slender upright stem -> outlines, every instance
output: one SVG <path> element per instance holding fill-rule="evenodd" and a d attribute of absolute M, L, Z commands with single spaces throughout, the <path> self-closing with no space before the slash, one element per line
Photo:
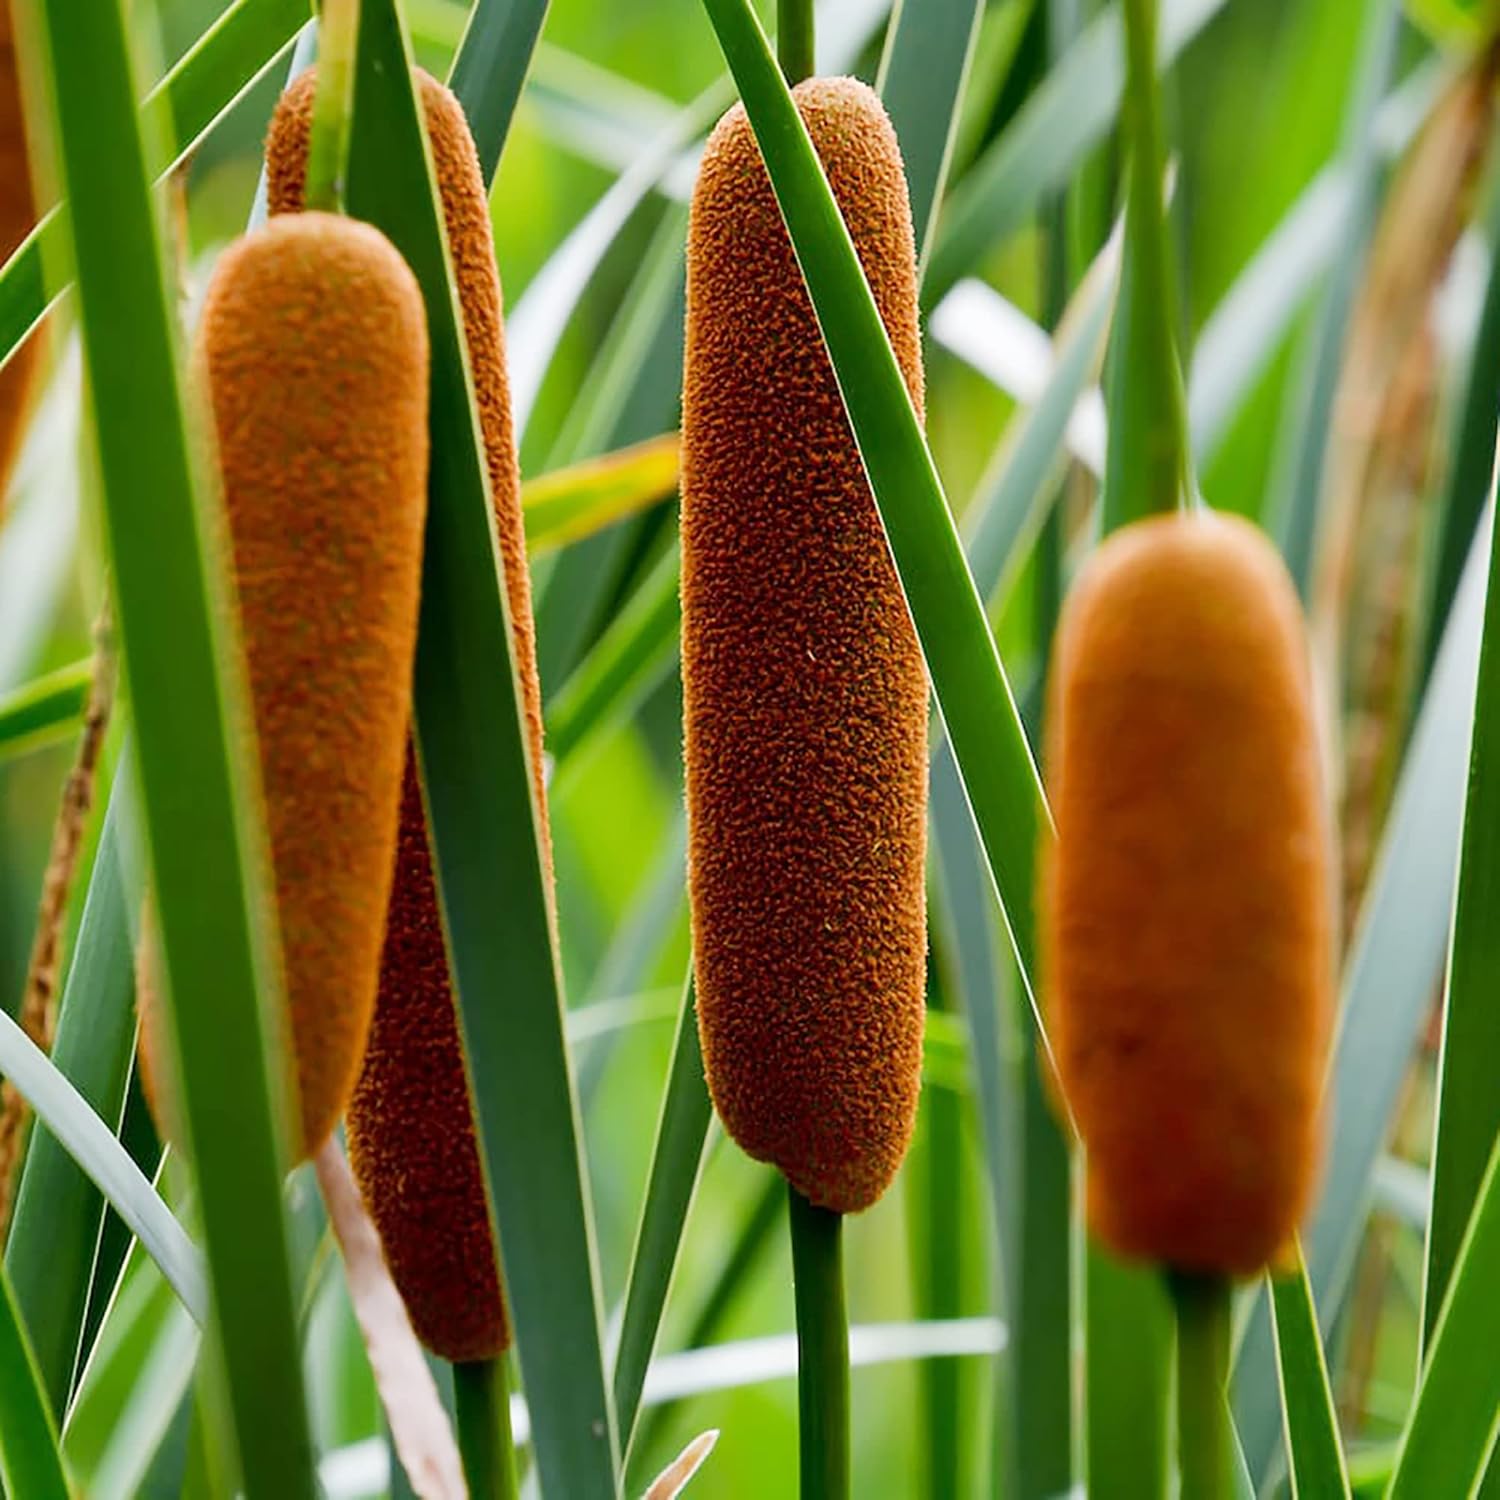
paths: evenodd
<path fill-rule="evenodd" d="M 789 86 L 793 86 L 815 73 L 814 0 L 778 0 L 777 52 L 780 64 Z"/>
<path fill-rule="evenodd" d="M 516 1475 L 505 1359 L 503 1355 L 495 1359 L 453 1364 L 457 1436 L 470 1500 L 515 1500 L 520 1492 Z"/>
<path fill-rule="evenodd" d="M 341 209 L 353 99 L 354 63 L 358 32 L 360 0 L 323 0 L 319 28 L 318 78 L 307 167 L 305 207 L 334 213 Z"/>
<path fill-rule="evenodd" d="M 847 1500 L 850 1492 L 849 1372 L 848 1331 L 842 1269 L 842 1215 L 813 1206 L 794 1189 L 789 1189 L 790 1221 L 798 1344 L 799 1418 L 801 1500 Z"/>
<path fill-rule="evenodd" d="M 1163 206 L 1163 134 L 1156 74 L 1157 34 L 1157 0 L 1125 0 L 1127 83 L 1124 107 L 1130 129 L 1131 159 L 1127 205 L 1127 236 L 1131 248 L 1133 285 L 1128 288 L 1131 314 L 1141 320 L 1140 347 L 1150 352 L 1142 373 L 1152 382 L 1151 439 L 1147 449 L 1152 491 L 1167 505 L 1191 506 L 1195 501 L 1191 480 L 1186 404 L 1175 334 L 1176 295 L 1171 273 L 1171 258 Z"/>
<path fill-rule="evenodd" d="M 1231 1444 L 1226 1393 L 1231 1344 L 1231 1286 L 1225 1278 L 1177 1275 L 1171 1281 L 1178 1322 L 1178 1441 L 1182 1500 L 1230 1500 L 1234 1493 Z"/>

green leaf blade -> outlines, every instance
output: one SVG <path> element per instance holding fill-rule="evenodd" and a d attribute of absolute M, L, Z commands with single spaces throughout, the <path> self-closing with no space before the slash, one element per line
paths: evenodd
<path fill-rule="evenodd" d="M 43 1385 L 55 1414 L 65 1411 L 78 1354 L 104 1200 L 96 1187 L 53 1134 L 40 1127 L 33 1134 L 18 1187 L 15 1212 L 5 1250 L 5 1266 L 34 1348 Z M 112 797 L 97 852 L 74 957 L 62 999 L 51 1059 L 104 1121 L 117 1120 L 123 1107 L 135 1039 L 133 951 L 118 857 L 118 809 Z"/>
<path fill-rule="evenodd" d="M 522 710 L 515 681 L 511 633 L 459 313 L 412 80 L 409 47 L 394 0 L 372 0 L 362 11 L 347 197 L 350 211 L 383 229 L 411 265 L 426 300 L 432 358 L 432 458 L 415 694 L 416 733 L 461 1027 L 473 1090 L 477 1130 L 529 1403 L 536 1416 L 533 1437 L 541 1480 L 547 1490 L 584 1500 L 615 1495 L 618 1464 L 612 1407 L 605 1382 L 592 1225 L 582 1169 L 578 1112 L 562 1023 L 562 995 Z"/>
<path fill-rule="evenodd" d="M 226 1373 L 232 1431 L 221 1435 L 251 1492 L 312 1496 L 311 1444 L 298 1361 L 286 1232 L 281 1203 L 285 1070 L 267 1039 L 279 1037 L 282 1021 L 261 834 L 248 819 L 255 777 L 246 705 L 213 515 L 204 494 L 188 429 L 159 233 L 151 197 L 125 17 L 117 0 L 96 8 L 90 27 L 79 29 L 67 0 L 36 0 L 33 10 L 50 79 L 57 151 L 69 200 L 69 223 L 129 698 L 133 712 L 165 993 L 210 1269 L 217 1345 Z"/>
<path fill-rule="evenodd" d="M 1312 1292 L 1299 1246 L 1294 1270 L 1269 1277 L 1288 1453 L 1294 1500 L 1348 1500 L 1349 1481 Z"/>
<path fill-rule="evenodd" d="M 58 1441 L 30 1347 L 26 1341 L 8 1277 L 0 1271 L 0 1475 L 9 1494 L 42 1500 L 69 1500 L 70 1490 L 63 1467 Z"/>

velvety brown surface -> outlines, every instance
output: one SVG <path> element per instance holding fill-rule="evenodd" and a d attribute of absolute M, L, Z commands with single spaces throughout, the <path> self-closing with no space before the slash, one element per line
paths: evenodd
<path fill-rule="evenodd" d="M 417 776 L 408 757 L 400 842 L 377 1008 L 366 1063 L 346 1118 L 351 1163 L 418 1335 L 437 1354 L 455 1361 L 495 1356 L 509 1345 L 510 1335 L 488 1217 Z M 532 753 L 535 789 L 546 839 L 541 709 L 531 600 L 504 346 L 502 302 L 482 173 L 462 109 L 451 92 L 419 69 L 417 74 L 441 196 L 479 408 Z M 313 70 L 295 80 L 278 106 L 267 144 L 268 183 L 273 213 L 300 208 L 315 87 Z"/>
<path fill-rule="evenodd" d="M 1269 541 L 1243 520 L 1206 514 L 1152 519 L 1119 531 L 1091 557 L 1067 600 L 1054 650 L 1045 762 L 1058 839 L 1043 863 L 1042 973 L 1047 1017 L 1061 1081 L 1088 1152 L 1088 1210 L 1091 1229 L 1116 1251 L 1185 1270 L 1249 1275 L 1262 1269 L 1292 1235 L 1308 1203 L 1319 1158 L 1320 1100 L 1333 1006 L 1331 857 L 1301 612 L 1291 581 Z"/>
<path fill-rule="evenodd" d="M 415 278 L 389 242 L 371 227 L 322 213 L 279 219 L 241 239 L 221 257 L 209 287 L 194 362 L 212 401 L 257 740 L 299 1086 L 303 1156 L 320 1147 L 345 1109 L 362 1060 L 374 1006 L 396 838 L 416 631 L 428 456 L 428 356 L 424 310 Z M 212 1004 L 212 996 L 179 996 L 178 1003 Z M 147 1037 L 153 1029 L 147 985 Z"/>
<path fill-rule="evenodd" d="M 720 122 L 707 145 L 691 210 L 683 432 L 683 665 L 691 894 L 700 1028 L 710 1092 L 728 1131 L 751 1156 L 774 1163 L 814 1204 L 848 1213 L 870 1206 L 894 1179 L 910 1139 L 919 1088 L 924 1009 L 927 686 L 919 648 L 805 287 L 746 116 L 738 106 Z M 897 141 L 876 95 L 854 79 L 810 79 L 794 92 L 855 241 L 913 397 L 921 407 L 922 377 L 912 223 Z"/>
<path fill-rule="evenodd" d="M 33 227 L 37 216 L 31 181 L 9 0 L 0 0 L 0 263 L 11 256 Z M 24 434 L 43 348 L 41 337 L 35 333 L 20 346 L 0 370 L 0 511 Z"/>

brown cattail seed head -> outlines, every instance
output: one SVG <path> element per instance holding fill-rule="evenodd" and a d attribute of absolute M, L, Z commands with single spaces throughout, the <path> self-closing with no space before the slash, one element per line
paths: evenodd
<path fill-rule="evenodd" d="M 351 1167 L 381 1235 L 388 1262 L 419 1337 L 435 1353 L 458 1362 L 493 1357 L 509 1346 L 510 1336 L 476 1143 L 416 767 L 407 757 L 400 837 L 376 1015 L 364 1068 L 347 1115 Z M 487 199 L 477 154 L 461 107 L 451 92 L 421 70 L 416 73 L 442 202 L 480 416 L 532 753 L 535 796 L 546 809 L 542 770 L 542 717 L 518 471 L 505 358 L 502 306 Z M 273 214 L 301 208 L 316 80 L 311 70 L 294 81 L 279 103 L 267 143 L 268 187 Z"/>
<path fill-rule="evenodd" d="M 1068 598 L 1056 639 L 1047 722 L 1047 768 L 1058 837 L 1043 859 L 1043 975 L 1051 1040 L 1060 1080 L 1087 1151 L 1088 1214 L 1093 1233 L 1117 1252 L 1189 1272 L 1248 1275 L 1263 1269 L 1292 1236 L 1308 1203 L 1317 1168 L 1321 1096 L 1332 1011 L 1331 859 L 1302 617 L 1293 585 L 1274 549 L 1254 527 L 1238 518 L 1203 514 L 1154 518 L 1124 528 L 1095 552 Z"/>
<path fill-rule="evenodd" d="M 0 0 L 0 263 L 16 251 L 37 220 L 36 206 L 31 181 L 16 52 L 9 0 Z M 43 350 L 42 339 L 35 333 L 17 348 L 0 371 L 0 507 L 19 450 Z"/>
<path fill-rule="evenodd" d="M 300 1102 L 299 1156 L 315 1152 L 333 1129 L 353 1089 L 371 1023 L 394 853 L 415 644 L 428 459 L 428 355 L 424 308 L 414 276 L 389 241 L 370 226 L 324 213 L 271 223 L 241 239 L 220 258 L 207 293 L 194 359 L 211 397 L 260 766 Z M 148 998 L 144 1031 L 149 1047 L 155 1026 Z M 210 996 L 177 996 L 178 1004 L 208 1004 Z"/>
<path fill-rule="evenodd" d="M 846 1213 L 869 1207 L 892 1181 L 910 1140 L 920 1082 L 925 950 L 924 869 L 927 689 L 919 647 L 807 292 L 748 120 L 738 106 L 717 125 L 704 154 L 690 219 L 683 431 L 683 666 L 691 895 L 700 1028 L 709 1087 L 727 1130 L 751 1156 L 774 1163 L 813 1204 Z M 907 190 L 895 134 L 874 92 L 853 79 L 812 79 L 793 91 L 860 255 L 914 401 L 923 403 L 914 246 Z"/>

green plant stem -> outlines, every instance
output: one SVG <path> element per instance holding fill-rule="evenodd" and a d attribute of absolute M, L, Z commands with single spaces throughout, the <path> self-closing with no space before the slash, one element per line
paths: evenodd
<path fill-rule="evenodd" d="M 850 1493 L 849 1376 L 848 1331 L 842 1271 L 842 1215 L 813 1206 L 793 1188 L 788 1191 L 798 1345 L 799 1421 L 801 1500 L 846 1500 Z"/>
<path fill-rule="evenodd" d="M 777 50 L 778 60 L 790 87 L 815 74 L 814 0 L 778 0 Z"/>
<path fill-rule="evenodd" d="M 358 31 L 360 0 L 323 0 L 319 28 L 318 79 L 308 159 L 305 204 L 308 209 L 339 213 L 342 208 L 349 139 L 349 125 L 353 104 L 354 62 Z"/>
<path fill-rule="evenodd" d="M 1143 430 L 1144 494 L 1153 509 L 1164 510 L 1193 504 L 1185 395 L 1175 339 L 1175 294 L 1163 204 L 1163 135 L 1156 75 L 1157 31 L 1157 0 L 1125 0 L 1127 80 L 1123 106 L 1132 148 L 1127 207 L 1127 236 L 1131 249 L 1131 274 L 1127 281 L 1130 318 L 1136 322 L 1135 351 L 1139 354 L 1138 377 L 1147 383 L 1142 404 L 1136 408 Z"/>
<path fill-rule="evenodd" d="M 515 1464 L 505 1355 L 493 1359 L 453 1364 L 453 1373 L 457 1437 L 470 1500 L 515 1500 L 519 1493 Z"/>
<path fill-rule="evenodd" d="M 1231 1347 L 1231 1288 L 1227 1279 L 1210 1276 L 1175 1275 L 1170 1279 L 1178 1325 L 1178 1440 L 1182 1500 L 1230 1500 L 1235 1493 L 1231 1467 L 1232 1451 L 1226 1393 Z"/>

